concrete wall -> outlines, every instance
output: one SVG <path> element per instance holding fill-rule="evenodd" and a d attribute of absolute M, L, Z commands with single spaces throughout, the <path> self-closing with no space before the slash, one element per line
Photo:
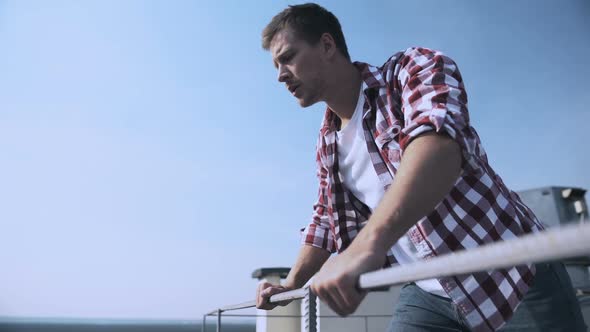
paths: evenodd
<path fill-rule="evenodd" d="M 397 303 L 401 286 L 392 286 L 389 291 L 382 291 L 369 293 L 354 314 L 345 318 L 340 317 L 325 304 L 319 301 L 318 312 L 318 331 L 325 332 L 340 332 L 344 331 L 367 332 L 381 332 L 385 331 L 390 322 L 395 303 Z"/>

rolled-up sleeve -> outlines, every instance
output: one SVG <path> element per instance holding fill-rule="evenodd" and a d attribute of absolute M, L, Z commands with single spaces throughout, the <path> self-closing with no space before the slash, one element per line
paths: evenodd
<path fill-rule="evenodd" d="M 311 222 L 306 227 L 301 230 L 301 243 L 305 245 L 309 245 L 327 250 L 332 253 L 336 252 L 336 247 L 335 243 L 334 230 L 330 223 L 328 213 L 327 190 L 328 186 L 327 177 L 327 170 L 323 166 L 321 161 L 319 149 L 316 155 L 317 165 L 317 175 L 319 182 L 318 196 L 317 200 L 313 206 L 313 213 Z"/>
<path fill-rule="evenodd" d="M 454 61 L 440 52 L 424 48 L 413 48 L 407 50 L 399 61 L 400 65 L 397 77 L 399 86 L 401 90 L 401 104 L 404 117 L 404 127 L 401 131 L 400 138 L 400 146 L 402 153 L 411 141 L 421 134 L 430 131 L 434 131 L 448 135 L 460 145 L 462 152 L 462 168 L 467 171 L 473 171 L 479 168 L 477 160 L 477 136 L 470 126 L 467 105 L 467 96 L 459 69 Z"/>

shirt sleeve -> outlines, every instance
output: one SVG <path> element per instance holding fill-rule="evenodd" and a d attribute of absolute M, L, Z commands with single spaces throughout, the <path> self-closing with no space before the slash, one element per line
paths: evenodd
<path fill-rule="evenodd" d="M 301 243 L 305 245 L 310 245 L 315 247 L 324 249 L 332 253 L 336 252 L 336 247 L 334 234 L 334 230 L 329 221 L 327 203 L 327 169 L 322 165 L 319 148 L 318 148 L 316 153 L 317 169 L 317 175 L 319 182 L 318 197 L 316 202 L 313 206 L 313 211 L 312 220 L 306 227 L 301 230 Z"/>
<path fill-rule="evenodd" d="M 462 169 L 472 171 L 476 170 L 480 167 L 476 159 L 477 139 L 469 124 L 469 116 L 467 106 L 467 96 L 459 69 L 454 61 L 440 52 L 423 48 L 413 48 L 407 50 L 400 59 L 400 66 L 397 78 L 401 91 L 401 101 L 404 118 L 404 127 L 401 131 L 400 138 L 400 146 L 402 153 L 411 141 L 421 134 L 433 130 L 440 133 L 444 133 L 453 139 L 460 145 L 462 152 Z"/>

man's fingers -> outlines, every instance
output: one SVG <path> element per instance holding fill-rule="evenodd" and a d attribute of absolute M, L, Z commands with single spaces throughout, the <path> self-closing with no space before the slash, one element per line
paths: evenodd
<path fill-rule="evenodd" d="M 350 288 L 348 286 L 346 292 L 341 288 L 336 288 L 333 292 L 338 292 L 342 301 L 341 307 L 344 309 L 343 315 L 349 315 L 355 312 L 367 293 L 359 293 L 354 287 Z"/>
<path fill-rule="evenodd" d="M 283 287 L 279 286 L 280 287 L 275 286 L 271 286 L 263 290 L 261 294 L 264 297 L 269 297 L 271 296 L 285 291 L 285 289 Z"/>
<path fill-rule="evenodd" d="M 322 289 L 318 289 L 319 294 L 315 294 L 324 302 L 335 312 L 339 315 L 344 316 L 343 309 L 340 304 L 341 304 L 341 300 L 334 298 L 333 294 L 326 290 Z"/>
<path fill-rule="evenodd" d="M 333 287 L 326 292 L 329 297 L 330 297 L 332 302 L 333 302 L 334 307 L 334 311 L 341 316 L 345 316 L 345 315 L 349 314 L 347 302 L 342 295 L 342 293 L 335 287 Z"/>
<path fill-rule="evenodd" d="M 273 285 L 267 282 L 262 282 L 258 284 L 256 298 L 258 299 L 263 291 L 265 289 L 272 286 Z"/>
<path fill-rule="evenodd" d="M 366 295 L 366 292 L 359 291 L 354 286 L 354 282 L 349 282 L 346 280 L 333 280 L 326 282 L 316 280 L 316 283 L 312 284 L 312 291 L 333 310 L 339 315 L 344 316 L 352 314 L 357 308 Z"/>
<path fill-rule="evenodd" d="M 366 292 L 360 290 L 356 288 L 357 280 L 350 278 L 346 278 L 341 281 L 334 291 L 338 291 L 344 302 L 343 306 L 346 307 L 346 314 L 352 314 L 358 307 L 366 295 Z"/>
<path fill-rule="evenodd" d="M 276 303 L 280 306 L 285 306 L 291 303 L 293 301 L 291 300 L 287 300 L 283 301 Z"/>
<path fill-rule="evenodd" d="M 272 304 L 268 302 L 269 298 L 272 294 L 272 290 L 277 287 L 267 282 L 263 282 L 258 285 L 257 290 L 256 303 L 256 307 L 259 309 L 270 310 L 277 306 L 276 304 Z"/>
<path fill-rule="evenodd" d="M 269 301 L 271 296 L 280 293 L 290 290 L 280 285 L 274 285 L 264 282 L 266 283 L 260 283 L 257 289 L 257 308 L 260 309 L 270 310 L 274 308 L 278 305 L 284 306 L 290 303 L 292 301 L 282 301 L 278 303 L 270 303 Z"/>
<path fill-rule="evenodd" d="M 331 293 L 327 288 L 325 284 L 323 284 L 317 280 L 311 285 L 312 292 L 317 296 L 334 311 L 339 315 L 343 315 L 343 311 L 340 305 L 343 300 L 335 299 Z"/>

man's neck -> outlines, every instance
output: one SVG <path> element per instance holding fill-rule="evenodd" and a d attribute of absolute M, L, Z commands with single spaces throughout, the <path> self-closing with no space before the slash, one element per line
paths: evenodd
<path fill-rule="evenodd" d="M 352 63 L 348 62 L 342 65 L 342 67 L 334 71 L 334 75 L 332 77 L 332 85 L 328 90 L 328 95 L 325 101 L 328 106 L 341 120 L 341 127 L 344 127 L 353 116 L 359 96 L 360 88 L 362 81 L 360 72 Z"/>

